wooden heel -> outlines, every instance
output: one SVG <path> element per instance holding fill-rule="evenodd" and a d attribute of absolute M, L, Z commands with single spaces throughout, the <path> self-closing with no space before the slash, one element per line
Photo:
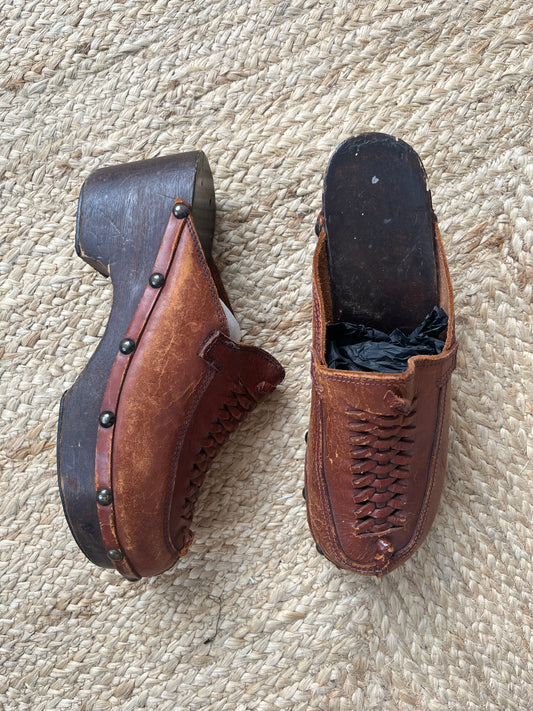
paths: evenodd
<path fill-rule="evenodd" d="M 78 256 L 103 275 L 108 276 L 113 262 L 120 270 L 120 263 L 132 262 L 132 255 L 140 267 L 153 261 L 158 245 L 165 228 L 174 200 L 178 197 L 191 205 L 196 227 L 206 258 L 210 256 L 215 214 L 215 201 L 212 175 L 205 155 L 201 152 L 192 152 L 99 169 L 91 174 L 82 187 L 78 208 L 76 236 L 76 249 Z M 139 234 L 147 237 L 139 241 Z"/>

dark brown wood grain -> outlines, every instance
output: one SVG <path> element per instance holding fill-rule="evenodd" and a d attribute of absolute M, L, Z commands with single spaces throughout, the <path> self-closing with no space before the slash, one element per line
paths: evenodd
<path fill-rule="evenodd" d="M 201 152 L 191 152 L 101 169 L 92 174 L 83 185 L 79 201 L 76 235 L 76 250 L 79 256 L 99 272 L 111 278 L 113 285 L 113 304 L 105 334 L 86 368 L 62 399 L 59 418 L 57 453 L 59 486 L 65 514 L 73 535 L 80 548 L 91 561 L 103 567 L 112 567 L 103 544 L 97 515 L 95 481 L 95 455 L 98 418 L 107 381 L 119 344 L 129 324 L 149 278 L 174 202 L 178 198 L 191 205 L 196 228 L 206 257 L 210 257 L 215 215 L 215 201 L 212 175 L 205 155 Z"/>
<path fill-rule="evenodd" d="M 399 328 L 407 333 L 413 330 L 438 302 L 438 291 L 431 196 L 427 186 L 427 177 L 419 157 L 408 144 L 385 134 L 371 133 L 348 139 L 337 148 L 330 161 L 325 177 L 323 206 L 326 231 L 333 315 L 333 321 L 345 321 L 377 328 L 386 332 Z"/>

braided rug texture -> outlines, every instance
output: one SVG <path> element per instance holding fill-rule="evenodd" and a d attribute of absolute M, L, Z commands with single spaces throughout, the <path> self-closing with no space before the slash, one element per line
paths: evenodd
<path fill-rule="evenodd" d="M 532 323 L 532 16 L 525 0 L 416 1 L 178 0 L 3 0 L 0 9 L 1 342 L 0 609 L 0 709 L 32 709 L 237 711 L 393 709 L 510 711 L 532 709 L 531 537 Z M 110 283 L 75 256 L 74 241 L 77 198 L 84 179 L 98 167 L 194 149 L 205 150 L 214 174 L 218 205 L 215 254 L 246 341 L 269 349 L 287 368 L 286 382 L 234 434 L 216 461 L 200 494 L 194 522 L 195 540 L 188 555 L 166 574 L 134 584 L 89 563 L 77 548 L 63 516 L 56 483 L 55 440 L 60 397 L 82 371 L 104 331 L 112 299 Z M 447 480 L 439 513 L 429 537 L 414 557 L 381 581 L 338 570 L 317 553 L 309 533 L 301 491 L 310 390 L 311 265 L 324 171 L 331 153 L 344 138 L 369 130 L 391 133 L 409 142 L 424 160 L 446 247 L 455 293 L 460 350 L 455 374 Z"/>

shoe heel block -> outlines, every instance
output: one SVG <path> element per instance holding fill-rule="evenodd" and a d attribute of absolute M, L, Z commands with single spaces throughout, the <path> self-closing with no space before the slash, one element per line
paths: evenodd
<path fill-rule="evenodd" d="M 180 199 L 190 205 L 197 233 L 205 255 L 209 260 L 215 220 L 215 198 L 212 174 L 206 157 L 200 150 L 98 169 L 89 176 L 82 187 L 78 208 L 76 232 L 76 251 L 81 258 L 100 273 L 111 278 L 113 285 L 113 305 L 105 333 L 98 347 L 83 372 L 62 398 L 58 424 L 57 452 L 58 480 L 65 516 L 77 544 L 92 562 L 103 567 L 112 567 L 103 543 L 97 514 L 95 480 L 95 457 L 98 423 L 104 392 L 116 354 L 150 276 L 175 200 Z"/>
<path fill-rule="evenodd" d="M 154 235 L 156 240 L 163 234 L 174 200 L 178 198 L 192 206 L 196 229 L 206 257 L 210 256 L 215 216 L 215 200 L 213 178 L 206 156 L 200 151 L 190 152 L 102 168 L 93 172 L 82 186 L 78 205 L 76 239 L 76 253 L 95 270 L 108 277 L 113 264 L 133 260 L 139 264 L 153 263 L 158 244 L 151 244 L 150 235 Z"/>

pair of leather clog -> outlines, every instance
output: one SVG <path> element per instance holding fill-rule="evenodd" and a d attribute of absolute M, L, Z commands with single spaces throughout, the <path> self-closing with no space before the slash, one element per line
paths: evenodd
<path fill-rule="evenodd" d="M 83 185 L 79 202 L 76 237 L 77 254 L 114 283 L 113 305 L 105 334 L 83 373 L 62 398 L 58 434 L 58 478 L 65 515 L 78 546 L 95 565 L 115 568 L 130 581 L 157 574 L 171 567 L 190 547 L 194 505 L 210 464 L 233 430 L 284 378 L 283 368 L 268 352 L 239 341 L 239 329 L 211 254 L 215 207 L 212 175 L 203 152 L 195 152 L 97 170 Z M 366 574 L 383 575 L 409 557 L 425 538 L 436 512 L 445 475 L 450 398 L 449 382 L 456 355 L 452 288 L 424 170 L 416 153 L 405 143 L 383 134 L 366 134 L 346 140 L 334 153 L 326 173 L 323 208 L 317 223 L 318 242 L 313 267 L 312 401 L 306 461 L 305 485 L 309 526 L 320 551 L 338 566 Z M 448 317 L 439 353 L 411 355 L 398 372 L 331 368 L 326 357 L 331 324 L 348 323 L 370 330 L 412 332 L 433 307 L 440 307 Z"/>

